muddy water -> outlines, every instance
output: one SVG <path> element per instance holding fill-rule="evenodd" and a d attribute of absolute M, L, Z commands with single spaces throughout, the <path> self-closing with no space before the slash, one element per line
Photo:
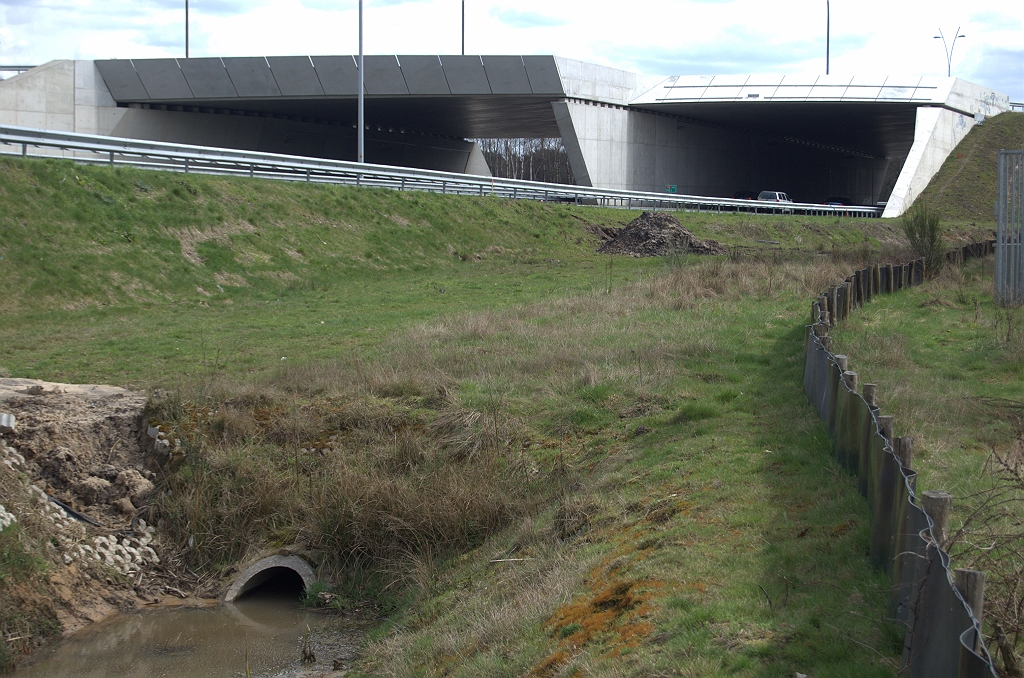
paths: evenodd
<path fill-rule="evenodd" d="M 294 596 L 281 595 L 242 600 L 234 604 L 210 608 L 145 611 L 120 615 L 65 639 L 39 655 L 35 662 L 18 670 L 15 676 L 114 678 L 193 678 L 245 676 L 247 660 L 252 676 L 276 677 L 318 675 L 331 670 L 335 659 L 341 659 L 347 667 L 363 637 L 362 622 L 300 608 Z M 308 627 L 317 662 L 311 665 L 300 665 L 302 638 Z"/>

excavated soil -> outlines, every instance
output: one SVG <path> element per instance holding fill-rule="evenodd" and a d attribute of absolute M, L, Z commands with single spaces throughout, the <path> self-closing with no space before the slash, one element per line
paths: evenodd
<path fill-rule="evenodd" d="M 147 399 L 146 395 L 111 386 L 59 384 L 34 380 L 0 378 L 0 409 L 17 417 L 16 431 L 7 442 L 26 459 L 22 471 L 28 474 L 35 485 L 95 522 L 95 526 L 109 529 L 128 528 L 138 509 L 154 490 L 156 464 L 146 462 L 152 442 L 146 436 L 146 425 L 143 414 Z"/>
<path fill-rule="evenodd" d="M 626 255 L 636 257 L 662 256 L 676 254 L 694 254 L 719 255 L 727 253 L 727 249 L 714 240 L 701 240 L 680 224 L 677 218 L 668 213 L 660 212 L 656 213 L 644 212 L 598 248 L 599 253 Z"/>
<path fill-rule="evenodd" d="M 12 606 L 18 615 L 0 615 L 19 642 L 10 646 L 25 655 L 43 639 L 33 635 L 31 620 L 49 620 L 59 625 L 59 633 L 68 634 L 119 611 L 171 604 L 205 604 L 188 594 L 192 577 L 183 577 L 159 558 L 159 536 L 155 527 L 147 524 L 143 516 L 167 447 L 147 436 L 148 424 L 144 415 L 146 395 L 111 386 L 72 385 L 33 380 L 0 378 L 0 412 L 16 417 L 13 429 L 0 429 L 0 504 L 19 525 L 23 539 L 46 564 L 35 577 L 0 588 L 0 604 Z"/>

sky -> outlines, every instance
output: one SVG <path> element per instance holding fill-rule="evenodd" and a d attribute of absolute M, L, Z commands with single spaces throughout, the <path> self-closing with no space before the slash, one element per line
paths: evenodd
<path fill-rule="evenodd" d="M 841 75 L 946 75 L 948 59 L 938 32 L 945 34 L 948 48 L 960 28 L 951 59 L 952 74 L 1009 95 L 1012 101 L 1024 102 L 1024 3 L 1019 0 L 884 0 L 633 0 L 615 3 L 596 0 L 466 0 L 466 54 L 553 54 L 656 76 L 758 73 L 825 73 L 826 5 L 830 5 L 830 73 Z M 52 59 L 184 57 L 184 0 L 0 0 L 0 65 L 43 63 Z M 358 52 L 357 0 L 190 0 L 190 56 L 223 56 L 349 54 Z M 369 54 L 460 54 L 462 0 L 364 0 L 364 53 Z"/>

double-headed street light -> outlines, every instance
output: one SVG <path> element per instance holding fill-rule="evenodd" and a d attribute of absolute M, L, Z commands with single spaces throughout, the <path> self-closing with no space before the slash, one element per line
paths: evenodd
<path fill-rule="evenodd" d="M 947 44 L 941 29 L 939 31 L 939 35 L 933 37 L 936 39 L 942 39 L 945 54 L 947 59 L 947 77 L 951 76 L 951 63 L 952 55 L 956 40 L 959 38 L 965 38 L 966 36 L 960 33 L 960 27 L 958 27 L 952 42 L 947 49 Z"/>

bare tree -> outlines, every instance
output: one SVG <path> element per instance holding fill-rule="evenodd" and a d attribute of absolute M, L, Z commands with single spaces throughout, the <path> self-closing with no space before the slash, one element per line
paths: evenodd
<path fill-rule="evenodd" d="M 492 173 L 495 177 L 519 179 L 551 183 L 571 184 L 575 183 L 565 148 L 560 138 L 496 138 L 492 139 L 476 139 Z"/>

